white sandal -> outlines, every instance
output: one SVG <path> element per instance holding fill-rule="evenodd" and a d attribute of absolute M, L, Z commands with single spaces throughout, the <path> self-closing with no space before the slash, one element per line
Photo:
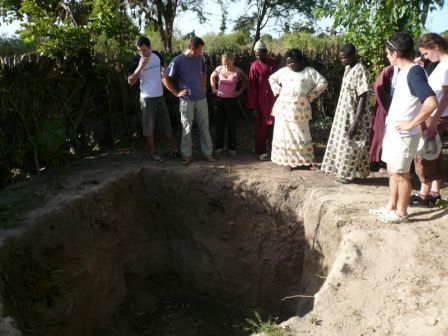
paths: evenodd
<path fill-rule="evenodd" d="M 384 223 L 392 223 L 397 224 L 404 223 L 408 221 L 408 215 L 403 216 L 399 216 L 395 211 L 391 211 L 386 214 L 379 215 L 379 221 L 380 221 Z"/>

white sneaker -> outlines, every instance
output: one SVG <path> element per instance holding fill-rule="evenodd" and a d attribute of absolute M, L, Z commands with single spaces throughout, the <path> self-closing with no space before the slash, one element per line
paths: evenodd
<path fill-rule="evenodd" d="M 229 150 L 228 153 L 230 156 L 235 156 L 236 154 L 236 150 Z"/>
<path fill-rule="evenodd" d="M 264 161 L 268 161 L 269 159 L 269 157 L 267 153 L 264 153 L 259 156 L 259 160 Z"/>
<path fill-rule="evenodd" d="M 379 215 L 379 216 L 378 220 L 384 223 L 390 223 L 397 224 L 404 223 L 408 222 L 408 215 L 403 216 L 399 216 L 396 212 L 392 211 L 393 212 L 389 212 L 386 214 Z"/>
<path fill-rule="evenodd" d="M 224 151 L 224 149 L 220 148 L 215 150 L 215 155 L 219 155 L 223 153 Z"/>

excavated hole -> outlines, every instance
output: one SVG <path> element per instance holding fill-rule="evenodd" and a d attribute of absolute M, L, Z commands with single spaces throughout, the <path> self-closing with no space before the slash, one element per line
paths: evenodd
<path fill-rule="evenodd" d="M 2 291 L 10 314 L 17 320 L 24 335 L 82 336 L 137 335 L 227 336 L 248 334 L 243 328 L 247 317 L 254 319 L 254 310 L 264 318 L 278 316 L 280 321 L 311 309 L 312 301 L 304 299 L 300 308 L 297 300 L 281 300 L 285 297 L 301 293 L 304 255 L 308 248 L 303 237 L 303 225 L 293 210 L 273 208 L 266 196 L 258 193 L 256 186 L 242 186 L 223 174 L 216 174 L 203 170 L 188 174 L 180 170 L 144 169 L 138 172 L 124 175 L 99 186 L 93 185 L 94 190 L 80 196 L 67 195 L 60 201 L 65 205 L 55 208 L 48 208 L 22 233 L 4 243 L 0 253 Z"/>

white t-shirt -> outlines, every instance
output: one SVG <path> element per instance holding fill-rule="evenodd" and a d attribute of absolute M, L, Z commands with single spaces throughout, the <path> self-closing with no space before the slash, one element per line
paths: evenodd
<path fill-rule="evenodd" d="M 144 68 L 140 74 L 140 96 L 146 98 L 159 97 L 163 96 L 163 89 L 161 79 L 161 72 L 160 59 L 155 53 L 151 53 L 149 61 Z"/>
<path fill-rule="evenodd" d="M 443 96 L 442 86 L 448 86 L 448 60 L 444 60 L 439 63 L 428 78 L 428 82 L 431 87 L 435 93 L 439 104 Z M 448 116 L 448 106 L 447 106 L 441 116 Z"/>
<path fill-rule="evenodd" d="M 418 126 L 408 131 L 404 131 L 398 132 L 395 128 L 397 121 L 408 121 L 414 119 L 420 111 L 423 102 L 430 96 L 434 96 L 434 93 L 428 83 L 425 70 L 418 65 L 414 65 L 409 68 L 400 71 L 397 78 L 397 83 L 387 118 L 386 119 L 386 135 L 396 137 L 405 137 L 418 134 L 419 130 Z"/>

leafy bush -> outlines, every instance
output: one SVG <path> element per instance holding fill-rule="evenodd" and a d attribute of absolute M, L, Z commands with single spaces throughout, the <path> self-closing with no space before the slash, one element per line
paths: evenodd
<path fill-rule="evenodd" d="M 30 52 L 34 50 L 34 46 L 30 43 L 26 43 L 22 40 L 17 37 L 9 37 L 5 35 L 0 35 L 0 57 L 10 56 L 17 55 L 22 55 Z"/>

